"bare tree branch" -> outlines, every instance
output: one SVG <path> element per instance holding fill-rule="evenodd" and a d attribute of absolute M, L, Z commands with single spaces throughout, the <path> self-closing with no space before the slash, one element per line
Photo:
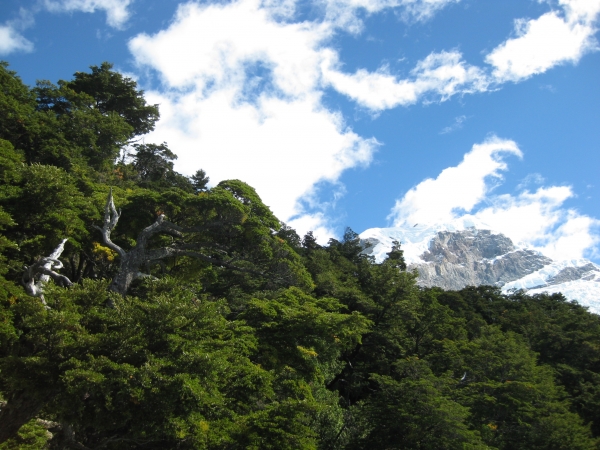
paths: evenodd
<path fill-rule="evenodd" d="M 198 243 L 187 243 L 179 242 L 165 247 L 149 249 L 148 246 L 152 237 L 160 234 L 182 239 L 189 233 L 196 233 L 224 225 L 220 220 L 203 226 L 185 228 L 167 221 L 164 215 L 160 215 L 155 222 L 142 230 L 137 238 L 135 247 L 127 251 L 118 246 L 111 241 L 111 233 L 117 224 L 120 216 L 115 207 L 111 190 L 108 196 L 105 208 L 104 227 L 96 227 L 102 234 L 104 244 L 119 254 L 120 258 L 118 271 L 109 288 L 112 291 L 125 295 L 133 281 L 140 278 L 146 278 L 151 276 L 142 273 L 140 269 L 150 263 L 155 263 L 170 257 L 181 256 L 196 258 L 215 265 L 238 271 L 260 275 L 264 275 L 257 271 L 236 266 L 233 258 L 227 258 L 227 250 L 214 248 L 217 244 L 212 244 L 211 253 L 221 253 L 226 258 L 217 258 L 201 253 L 202 245 Z"/>
<path fill-rule="evenodd" d="M 43 293 L 43 286 L 52 278 L 58 286 L 69 287 L 72 283 L 69 278 L 54 271 L 60 269 L 64 266 L 58 259 L 64 250 L 64 245 L 68 239 L 63 239 L 49 257 L 42 258 L 30 266 L 25 266 L 22 281 L 26 291 L 31 296 L 40 298 L 43 304 L 46 305 Z"/>
<path fill-rule="evenodd" d="M 102 228 L 95 225 L 93 225 L 94 228 L 99 230 L 102 234 L 104 244 L 111 249 L 116 252 L 122 257 L 124 257 L 126 253 L 121 247 L 113 243 L 111 239 L 111 232 L 116 226 L 120 217 L 120 211 L 117 211 L 113 200 L 112 189 L 111 187 L 109 193 L 105 207 L 104 224 Z"/>

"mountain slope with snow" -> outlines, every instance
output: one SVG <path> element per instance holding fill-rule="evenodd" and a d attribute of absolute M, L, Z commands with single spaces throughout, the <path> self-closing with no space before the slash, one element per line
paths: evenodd
<path fill-rule="evenodd" d="M 436 286 L 451 290 L 457 290 L 470 285 L 495 285 L 501 287 L 503 292 L 522 289 L 531 294 L 545 292 L 562 292 L 568 299 L 589 307 L 591 312 L 600 313 L 600 267 L 586 259 L 554 261 L 534 249 L 516 245 L 507 237 L 497 232 L 482 228 L 486 224 L 476 224 L 469 220 L 460 220 L 450 223 L 430 226 L 417 224 L 410 228 L 373 228 L 359 234 L 365 249 L 364 253 L 372 255 L 379 262 L 384 261 L 395 240 L 401 243 L 409 270 L 416 269 L 419 273 L 418 284 L 427 287 Z"/>

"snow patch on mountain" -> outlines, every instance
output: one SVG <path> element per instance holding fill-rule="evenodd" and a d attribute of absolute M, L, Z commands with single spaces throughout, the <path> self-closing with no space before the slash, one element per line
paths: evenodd
<path fill-rule="evenodd" d="M 537 289 L 553 285 L 555 286 L 563 283 L 552 283 L 562 273 L 568 272 L 568 269 L 577 269 L 574 271 L 581 272 L 582 267 L 585 272 L 580 274 L 585 281 L 595 280 L 597 271 L 600 276 L 600 267 L 584 259 L 576 259 L 574 260 L 569 260 L 554 262 L 546 266 L 541 269 L 512 282 L 508 283 L 503 286 L 503 290 L 514 290 L 523 289 L 528 290 Z"/>
<path fill-rule="evenodd" d="M 600 280 L 596 278 L 595 282 L 591 282 L 588 280 L 581 279 L 573 281 L 551 286 L 535 289 L 528 290 L 528 294 L 534 294 L 546 292 L 551 294 L 554 293 L 562 293 L 567 299 L 575 301 L 584 306 L 588 307 L 589 311 L 600 315 Z"/>
<path fill-rule="evenodd" d="M 471 228 L 490 230 L 491 228 L 486 224 L 472 217 L 466 216 L 450 222 L 434 224 L 415 224 L 411 227 L 372 228 L 365 231 L 359 235 L 363 242 L 374 245 L 369 249 L 366 249 L 365 253 L 372 255 L 378 263 L 386 259 L 394 240 L 401 243 L 404 254 L 406 264 L 423 263 L 422 255 L 429 250 L 429 246 L 432 239 L 441 231 L 459 231 Z"/>
<path fill-rule="evenodd" d="M 452 290 L 471 285 L 497 285 L 506 293 L 521 289 L 533 294 L 545 292 L 552 293 L 561 292 L 567 298 L 590 308 L 591 312 L 600 314 L 600 267 L 586 259 L 554 261 L 533 248 L 513 243 L 509 238 L 498 232 L 491 231 L 487 225 L 467 217 L 448 223 L 431 225 L 417 224 L 411 227 L 373 228 L 359 234 L 365 248 L 364 253 L 373 256 L 378 263 L 384 261 L 395 240 L 400 242 L 409 271 L 416 269 L 419 273 L 418 284 L 425 287 L 436 286 Z"/>

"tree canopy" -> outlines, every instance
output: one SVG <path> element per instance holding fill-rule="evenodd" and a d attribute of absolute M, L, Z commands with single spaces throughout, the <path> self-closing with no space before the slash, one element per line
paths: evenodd
<path fill-rule="evenodd" d="M 496 286 L 469 287 L 459 291 L 419 288 L 415 273 L 408 272 L 400 242 L 395 242 L 385 261 L 379 264 L 366 255 L 358 235 L 348 227 L 342 239 L 320 245 L 311 232 L 302 237 L 279 220 L 251 186 L 239 180 L 226 180 L 210 185 L 206 172 L 198 167 L 190 178 L 175 171 L 176 148 L 133 140 L 152 130 L 159 116 L 157 105 L 149 105 L 134 81 L 112 70 L 108 62 L 74 74 L 72 81 L 40 82 L 30 89 L 3 62 L 0 75 L 0 449 L 325 449 L 500 449 L 597 449 L 600 444 L 600 317 L 558 295 L 503 294 Z M 43 298 L 28 295 L 24 285 L 25 274 L 43 290 Z M 58 284 L 41 277 L 56 271 L 70 283 Z"/>

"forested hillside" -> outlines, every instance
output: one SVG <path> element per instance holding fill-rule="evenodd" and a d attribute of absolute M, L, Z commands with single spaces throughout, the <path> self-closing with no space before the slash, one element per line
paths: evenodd
<path fill-rule="evenodd" d="M 223 181 L 209 188 L 209 178 L 200 166 L 191 178 L 175 172 L 176 149 L 143 140 L 159 118 L 158 105 L 148 105 L 135 82 L 113 71 L 105 62 L 56 85 L 44 80 L 30 89 L 4 63 L 0 68 L 0 253 L 0 449 L 432 449 L 597 449 L 600 445 L 600 317 L 558 295 L 503 294 L 495 287 L 466 288 L 460 291 L 418 288 L 413 273 L 407 272 L 400 245 L 396 245 L 380 265 L 363 253 L 357 234 L 348 228 L 343 239 L 321 247 L 310 233 L 302 237 L 275 217 L 251 187 L 239 180 Z"/>

